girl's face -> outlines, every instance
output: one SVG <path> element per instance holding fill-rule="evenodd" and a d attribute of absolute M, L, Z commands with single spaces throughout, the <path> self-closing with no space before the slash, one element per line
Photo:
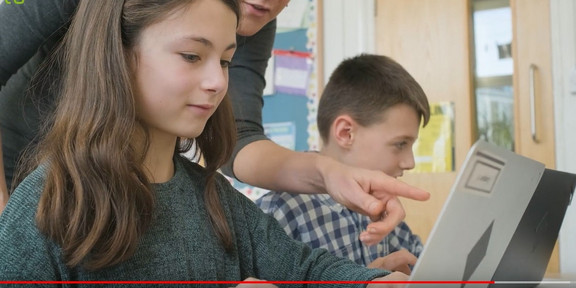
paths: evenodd
<path fill-rule="evenodd" d="M 268 23 L 277 17 L 277 16 L 286 6 L 290 0 L 241 0 L 241 9 L 242 17 L 240 18 L 240 22 L 238 30 L 238 34 L 245 36 L 251 36 L 255 34 Z"/>
<path fill-rule="evenodd" d="M 208 119 L 213 114 L 227 92 L 228 80 L 228 66 L 235 52 L 237 20 L 233 11 L 220 1 L 208 0 L 197 0 L 188 6 L 180 9 L 163 20 L 144 29 L 135 48 L 137 59 L 135 71 L 136 75 L 136 106 L 138 118 L 147 126 L 151 136 L 160 136 L 194 138 L 201 134 Z"/>

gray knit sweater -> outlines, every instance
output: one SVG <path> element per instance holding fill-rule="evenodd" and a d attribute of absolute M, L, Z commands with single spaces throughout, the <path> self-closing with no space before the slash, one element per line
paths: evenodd
<path fill-rule="evenodd" d="M 67 267 L 63 262 L 59 247 L 40 233 L 35 224 L 34 219 L 43 182 L 43 169 L 38 169 L 28 176 L 12 195 L 4 212 L 0 217 L 0 280 L 115 281 L 241 281 L 248 277 L 280 281 L 365 281 L 387 274 L 381 270 L 367 269 L 348 260 L 337 258 L 323 250 L 311 250 L 305 245 L 289 238 L 273 218 L 265 214 L 246 197 L 232 188 L 224 177 L 218 177 L 218 183 L 221 200 L 235 240 L 235 253 L 226 253 L 212 231 L 206 209 L 203 203 L 203 168 L 177 156 L 175 175 L 169 182 L 154 185 L 157 196 L 157 206 L 155 222 L 142 239 L 134 256 L 121 264 L 94 272 L 87 271 L 80 267 Z M 290 285 L 290 287 L 316 287 L 321 285 Z M 348 285 L 345 287 L 362 287 L 366 285 Z M 235 286 L 226 284 L 221 287 Z"/>

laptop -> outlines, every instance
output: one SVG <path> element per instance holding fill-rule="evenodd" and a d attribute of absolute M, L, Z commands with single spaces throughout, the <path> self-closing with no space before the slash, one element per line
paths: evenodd
<path fill-rule="evenodd" d="M 571 202 L 576 184 L 576 175 L 550 169 L 546 169 L 510 242 L 500 262 L 492 279 L 497 283 L 502 282 L 506 284 L 494 284 L 488 287 L 495 288 L 510 288 L 535 287 L 543 278 L 559 233 L 568 206 Z M 516 284 L 510 282 L 518 282 Z"/>
<path fill-rule="evenodd" d="M 424 281 L 428 284 L 411 283 L 407 287 L 448 287 L 443 281 L 485 282 L 480 284 L 461 284 L 460 287 L 489 287 L 488 281 L 537 281 L 533 284 L 517 284 L 523 287 L 536 286 L 543 276 L 558 235 L 558 231 L 576 184 L 576 175 L 545 169 L 543 164 L 481 140 L 471 147 L 449 195 L 410 277 L 410 281 Z"/>

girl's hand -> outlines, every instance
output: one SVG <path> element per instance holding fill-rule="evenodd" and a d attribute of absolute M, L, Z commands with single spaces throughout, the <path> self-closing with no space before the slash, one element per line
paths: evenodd
<path fill-rule="evenodd" d="M 235 287 L 238 288 L 278 288 L 277 286 L 272 284 L 266 283 L 258 284 L 260 283 L 248 283 L 244 284 L 240 284 Z M 257 278 L 248 277 L 250 278 L 245 279 L 244 282 L 253 282 L 264 281 L 266 280 L 255 279 Z"/>
<path fill-rule="evenodd" d="M 394 272 L 386 276 L 379 278 L 373 279 L 373 281 L 407 281 L 409 280 L 409 276 L 403 273 L 399 272 Z M 365 287 L 370 288 L 399 288 L 406 287 L 407 284 L 405 283 L 398 284 L 394 283 L 372 283 L 374 284 L 369 284 Z"/>
<path fill-rule="evenodd" d="M 391 253 L 383 257 L 378 258 L 372 262 L 366 267 L 370 268 L 374 268 L 392 271 L 398 271 L 408 275 L 412 274 L 411 273 L 410 265 L 414 266 L 418 258 L 407 250 L 403 249 L 402 250 Z"/>

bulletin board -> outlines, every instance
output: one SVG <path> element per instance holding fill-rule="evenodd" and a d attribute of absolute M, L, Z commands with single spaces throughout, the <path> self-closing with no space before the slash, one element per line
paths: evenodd
<path fill-rule="evenodd" d="M 262 114 L 265 133 L 271 140 L 282 146 L 295 151 L 302 151 L 319 150 L 320 143 L 316 123 L 316 118 L 319 94 L 323 85 L 323 63 L 319 53 L 323 49 L 321 39 L 322 25 L 322 0 L 291 0 L 288 5 L 277 18 L 277 28 L 273 50 L 273 54 L 268 64 L 266 75 L 266 86 L 263 97 L 264 103 Z M 267 190 L 250 186 L 229 178 L 233 186 L 253 201 L 269 191 Z"/>
<path fill-rule="evenodd" d="M 318 95 L 322 77 L 319 70 L 321 64 L 318 53 L 319 25 L 319 0 L 292 0 L 277 19 L 277 30 L 272 58 L 268 65 L 266 81 L 267 83 L 264 95 L 263 123 L 265 128 L 265 132 L 270 139 L 287 148 L 298 151 L 318 150 L 319 140 L 316 125 L 316 111 L 318 104 Z M 279 124 L 287 129 L 282 129 L 291 135 L 282 135 L 271 133 L 269 127 L 273 126 L 272 132 L 277 132 Z M 288 139 L 293 139 L 292 144 Z"/>

